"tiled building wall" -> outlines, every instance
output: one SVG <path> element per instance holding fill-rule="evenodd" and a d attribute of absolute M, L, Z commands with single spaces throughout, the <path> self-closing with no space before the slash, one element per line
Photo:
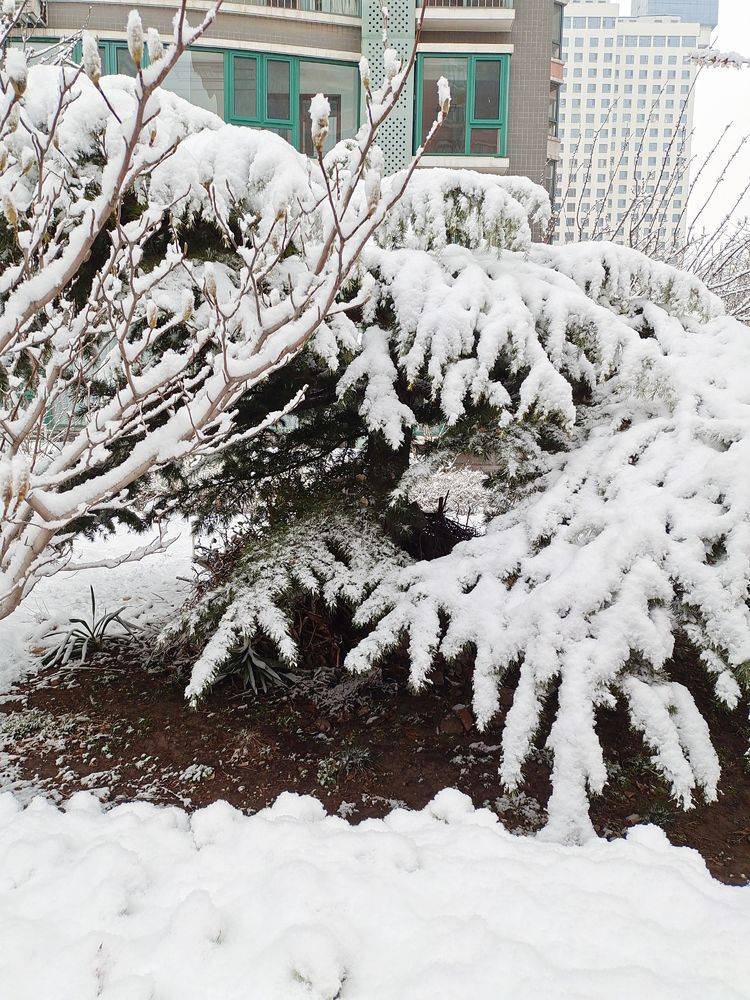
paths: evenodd
<path fill-rule="evenodd" d="M 516 15 L 510 39 L 514 47 L 510 71 L 508 146 L 510 174 L 526 175 L 535 182 L 543 184 L 547 159 L 547 142 L 549 115 L 549 94 L 554 8 L 553 0 L 526 0 L 516 4 Z"/>
<path fill-rule="evenodd" d="M 220 12 L 215 22 L 205 34 L 202 44 L 210 44 L 212 39 L 227 44 L 250 48 L 254 45 L 284 47 L 283 52 L 289 47 L 312 54 L 341 54 L 342 58 L 354 58 L 361 50 L 360 20 L 352 18 L 351 26 L 320 21 L 313 22 L 298 17 L 258 13 L 251 13 L 236 13 Z M 62 31 L 78 30 L 82 24 L 91 23 L 100 37 L 120 37 L 124 31 L 129 8 L 117 3 L 96 2 L 94 18 L 90 13 L 90 2 L 56 2 L 49 4 L 48 24 L 51 29 Z M 171 36 L 174 7 L 148 6 L 142 5 L 140 11 L 146 27 L 156 27 L 165 39 Z M 189 17 L 192 24 L 198 23 L 201 14 L 194 10 Z"/>

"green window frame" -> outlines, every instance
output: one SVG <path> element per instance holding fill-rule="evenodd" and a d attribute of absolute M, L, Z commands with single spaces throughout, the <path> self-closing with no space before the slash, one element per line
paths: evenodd
<path fill-rule="evenodd" d="M 349 95 L 355 118 L 354 131 L 358 130 L 361 120 L 361 99 L 359 77 L 356 63 L 346 61 L 254 51 L 203 46 L 191 46 L 188 51 L 217 53 L 223 57 L 223 118 L 227 123 L 267 129 L 282 135 L 297 149 L 301 149 L 301 115 L 305 113 L 300 107 L 300 69 L 302 64 L 328 65 L 347 68 L 352 74 L 352 91 Z M 255 69 L 255 90 L 254 115 L 236 106 L 235 80 L 242 61 L 253 64 Z M 102 74 L 109 75 L 118 72 L 118 53 L 128 53 L 126 41 L 98 40 L 102 63 Z M 281 65 L 287 67 L 288 91 L 288 106 L 284 115 L 278 99 L 275 110 L 271 106 L 273 96 L 270 92 L 270 81 Z M 74 58 L 79 62 L 82 56 L 80 41 L 74 49 Z M 144 66 L 148 65 L 148 51 L 144 55 Z M 281 89 L 276 97 L 284 93 Z"/>
<path fill-rule="evenodd" d="M 427 155 L 443 156 L 480 155 L 503 157 L 507 155 L 508 94 L 509 86 L 510 56 L 506 54 L 456 52 L 430 53 L 418 54 L 416 70 L 415 94 L 414 135 L 413 139 L 415 152 L 423 141 L 422 119 L 425 98 L 434 105 L 434 118 L 438 112 L 437 93 L 425 93 L 425 60 L 466 60 L 466 100 L 463 149 L 439 150 L 428 148 Z M 476 97 L 477 70 L 481 63 L 498 65 L 498 116 L 490 118 L 479 117 L 475 109 Z M 498 131 L 497 151 L 492 153 L 472 151 L 472 133 Z"/>
<path fill-rule="evenodd" d="M 102 75 L 112 75 L 118 73 L 118 53 L 125 53 L 129 55 L 126 41 L 97 40 L 98 47 L 101 60 Z M 82 58 L 82 45 L 79 40 L 74 47 L 72 55 L 75 62 L 80 62 Z M 148 53 L 144 50 L 144 67 L 148 65 Z"/>
<path fill-rule="evenodd" d="M 295 114 L 295 96 L 298 92 L 298 58 L 270 53 L 235 50 L 225 50 L 225 120 L 229 123 L 265 128 L 283 135 L 297 148 L 299 147 L 299 129 Z M 256 115 L 246 115 L 239 113 L 235 105 L 235 81 L 238 69 L 243 62 L 247 64 L 251 62 L 255 64 L 255 84 L 256 88 L 255 103 Z M 284 116 L 269 114 L 269 67 L 273 64 L 288 66 L 289 94 L 288 114 Z"/>

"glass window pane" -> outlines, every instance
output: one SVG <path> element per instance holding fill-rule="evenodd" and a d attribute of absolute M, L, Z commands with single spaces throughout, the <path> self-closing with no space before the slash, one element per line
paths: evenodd
<path fill-rule="evenodd" d="M 475 64 L 475 95 L 473 116 L 475 120 L 498 120 L 500 116 L 500 81 L 501 65 L 499 61 L 477 60 Z"/>
<path fill-rule="evenodd" d="M 290 64 L 285 61 L 269 59 L 267 63 L 267 119 L 288 121 L 291 117 L 290 84 Z"/>
<path fill-rule="evenodd" d="M 500 129 L 488 128 L 472 128 L 470 139 L 470 153 L 480 155 L 497 155 L 500 149 Z"/>
<path fill-rule="evenodd" d="M 137 75 L 135 65 L 127 48 L 122 48 L 118 47 L 116 50 L 116 73 L 134 77 Z"/>
<path fill-rule="evenodd" d="M 195 50 L 183 52 L 174 68 L 162 86 L 203 109 L 211 111 L 223 117 L 224 113 L 224 61 L 222 53 Z"/>
<path fill-rule="evenodd" d="M 356 133 L 359 96 L 359 75 L 356 67 L 322 63 L 301 60 L 299 66 L 299 102 L 297 110 L 301 145 L 301 150 L 308 155 L 314 155 L 309 114 L 311 100 L 318 93 L 323 93 L 329 100 L 331 111 L 329 133 L 323 150 L 327 153 L 340 139 L 353 137 Z"/>
<path fill-rule="evenodd" d="M 234 79 L 233 112 L 235 116 L 247 119 L 258 119 L 257 94 L 257 60 L 253 58 L 241 57 L 234 57 L 233 61 Z"/>
<path fill-rule="evenodd" d="M 421 141 L 423 142 L 438 112 L 437 81 L 442 75 L 449 81 L 451 92 L 451 105 L 449 115 L 431 143 L 428 154 L 465 153 L 465 130 L 467 110 L 467 92 L 468 60 L 464 57 L 449 58 L 441 56 L 425 58 L 422 63 L 422 106 Z"/>
<path fill-rule="evenodd" d="M 284 139 L 291 144 L 292 140 L 292 132 L 291 128 L 272 127 L 267 130 L 280 136 Z"/>

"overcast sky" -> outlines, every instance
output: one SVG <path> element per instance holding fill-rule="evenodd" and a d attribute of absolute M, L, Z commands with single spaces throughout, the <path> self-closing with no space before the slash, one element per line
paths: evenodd
<path fill-rule="evenodd" d="M 717 155 L 715 176 L 743 135 L 750 134 L 750 67 L 741 71 L 704 69 L 698 81 L 696 96 L 694 154 L 700 161 L 713 149 L 725 125 L 729 123 L 732 127 L 726 142 L 726 154 L 722 159 Z M 737 51 L 750 58 L 750 0 L 720 0 L 719 24 L 714 36 L 716 47 L 724 51 Z M 727 182 L 722 185 L 722 193 L 705 213 L 708 222 L 719 223 L 750 178 L 750 140 L 732 167 L 727 170 Z M 746 198 L 739 211 L 738 215 L 750 215 L 750 198 Z M 620 0 L 622 13 L 630 13 L 630 0 Z M 708 181 L 708 189 L 713 182 Z"/>

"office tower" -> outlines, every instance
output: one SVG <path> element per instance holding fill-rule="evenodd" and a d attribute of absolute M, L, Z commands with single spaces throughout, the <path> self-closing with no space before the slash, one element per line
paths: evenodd
<path fill-rule="evenodd" d="M 632 16 L 675 16 L 687 22 L 695 22 L 713 29 L 718 23 L 718 14 L 719 0 L 632 0 Z"/>
<path fill-rule="evenodd" d="M 558 236 L 563 239 L 611 236 L 623 241 L 635 218 L 642 217 L 643 232 L 657 227 L 667 242 L 684 234 L 696 68 L 690 57 L 707 39 L 709 29 L 696 22 L 684 22 L 672 17 L 621 17 L 617 2 L 576 2 L 566 6 L 564 22 L 564 82 L 559 113 L 562 153 L 557 180 L 556 201 L 559 213 Z M 635 199 L 640 204 L 637 213 L 631 209 Z"/>

